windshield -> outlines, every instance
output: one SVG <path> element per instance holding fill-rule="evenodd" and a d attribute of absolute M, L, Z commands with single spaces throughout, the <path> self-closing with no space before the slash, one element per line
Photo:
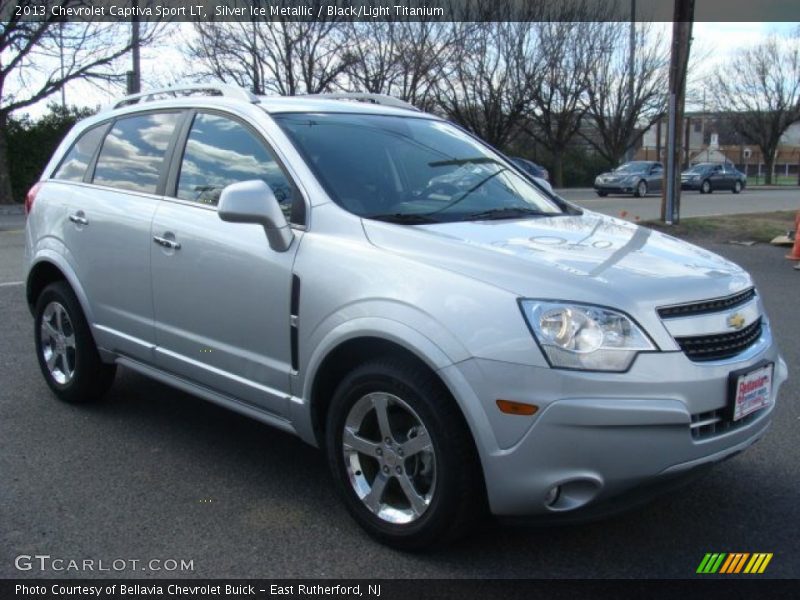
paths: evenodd
<path fill-rule="evenodd" d="M 291 139 L 333 199 L 341 206 L 356 215 L 406 224 L 418 224 L 477 219 L 515 218 L 565 214 L 561 207 L 526 178 L 518 174 L 502 157 L 457 128 L 442 121 L 420 118 L 339 113 L 311 114 L 273 114 L 275 120 Z"/>
<path fill-rule="evenodd" d="M 709 169 L 713 165 L 703 164 L 699 164 L 694 166 L 686 171 L 688 173 L 702 173 Z"/>
<path fill-rule="evenodd" d="M 620 173 L 633 173 L 646 171 L 650 167 L 650 163 L 642 162 L 630 162 L 622 165 L 615 170 L 615 172 Z"/>

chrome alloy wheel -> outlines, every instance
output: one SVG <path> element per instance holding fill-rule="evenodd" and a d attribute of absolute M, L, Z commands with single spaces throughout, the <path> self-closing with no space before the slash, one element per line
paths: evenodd
<path fill-rule="evenodd" d="M 345 422 L 342 440 L 342 449 L 349 482 L 356 494 L 370 511 L 382 520 L 394 524 L 405 524 L 413 522 L 423 515 L 430 505 L 436 487 L 436 465 L 434 448 L 428 432 L 416 412 L 399 397 L 387 393 L 373 392 L 362 397 L 351 407 Z"/>
<path fill-rule="evenodd" d="M 40 338 L 40 351 L 50 374 L 54 381 L 61 385 L 69 384 L 75 375 L 76 357 L 76 344 L 74 330 L 66 309 L 59 302 L 53 301 L 46 306 L 42 316 Z"/>

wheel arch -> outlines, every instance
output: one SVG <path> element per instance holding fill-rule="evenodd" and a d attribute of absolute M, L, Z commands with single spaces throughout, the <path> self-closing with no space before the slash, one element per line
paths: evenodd
<path fill-rule="evenodd" d="M 26 299 L 29 310 L 33 314 L 38 297 L 47 286 L 56 281 L 65 281 L 71 288 L 77 297 L 84 315 L 89 323 L 93 323 L 92 313 L 88 299 L 74 272 L 64 260 L 54 253 L 46 252 L 39 256 L 31 265 L 26 278 Z"/>
<path fill-rule="evenodd" d="M 316 363 L 307 380 L 304 396 L 308 403 L 312 439 L 317 445 L 322 446 L 325 433 L 325 422 L 330 401 L 337 386 L 347 374 L 359 365 L 371 359 L 382 357 L 399 358 L 433 374 L 451 396 L 463 415 L 463 411 L 446 383 L 437 372 L 442 356 L 432 357 L 398 340 L 371 332 L 367 332 L 340 341 L 329 349 Z"/>

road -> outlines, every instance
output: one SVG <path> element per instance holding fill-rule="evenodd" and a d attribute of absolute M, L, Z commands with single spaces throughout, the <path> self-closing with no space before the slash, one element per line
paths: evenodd
<path fill-rule="evenodd" d="M 79 408 L 55 401 L 39 373 L 32 343 L 32 320 L 24 304 L 22 285 L 0 286 L 0 367 L 3 372 L 0 399 L 0 577 L 42 577 L 38 570 L 19 572 L 13 567 L 15 556 L 43 554 L 68 559 L 193 560 L 194 570 L 172 576 L 223 577 L 528 578 L 691 577 L 706 552 L 774 552 L 767 574 L 773 577 L 800 577 L 800 542 L 795 525 L 800 522 L 797 480 L 800 449 L 797 439 L 800 411 L 797 371 L 800 360 L 800 323 L 795 296 L 800 275 L 783 258 L 785 250 L 762 245 L 743 247 L 725 245 L 709 247 L 749 268 L 759 285 L 793 377 L 783 389 L 770 433 L 750 450 L 716 467 L 702 479 L 645 507 L 608 520 L 581 526 L 536 529 L 484 524 L 470 538 L 445 549 L 418 555 L 399 553 L 373 543 L 357 527 L 337 500 L 321 454 L 297 439 L 122 369 L 105 404 Z M 22 234 L 1 232 L 0 272 L 5 283 L 17 281 L 22 250 Z M 128 569 L 85 576 L 170 576 L 170 572 L 141 572 Z"/>
<path fill-rule="evenodd" d="M 800 210 L 800 189 L 794 187 L 785 189 L 745 189 L 741 194 L 735 195 L 730 192 L 715 192 L 706 196 L 698 192 L 684 191 L 681 195 L 681 216 L 686 217 L 765 212 L 784 210 Z M 620 211 L 627 211 L 627 219 L 634 220 L 637 216 L 642 220 L 660 219 L 660 195 L 651 195 L 641 198 L 636 198 L 629 196 L 614 196 L 599 198 L 592 189 L 582 189 L 565 189 L 557 191 L 562 197 L 588 209 L 614 216 L 620 216 Z"/>

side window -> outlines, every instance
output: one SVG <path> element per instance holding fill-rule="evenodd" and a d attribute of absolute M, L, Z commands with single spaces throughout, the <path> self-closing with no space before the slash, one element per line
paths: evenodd
<path fill-rule="evenodd" d="M 181 113 L 152 113 L 118 119 L 105 139 L 96 165 L 93 183 L 139 192 L 155 193 L 163 166 L 166 151 Z"/>
<path fill-rule="evenodd" d="M 187 140 L 178 178 L 177 198 L 216 206 L 223 188 L 232 183 L 254 179 L 261 179 L 269 185 L 288 217 L 292 206 L 293 188 L 277 161 L 261 140 L 243 125 L 234 120 L 214 114 L 200 113 L 195 118 Z"/>
<path fill-rule="evenodd" d="M 55 172 L 52 178 L 72 181 L 83 181 L 88 166 L 102 140 L 103 134 L 106 128 L 105 124 L 90 129 L 82 134 L 72 146 L 65 156 Z"/>

